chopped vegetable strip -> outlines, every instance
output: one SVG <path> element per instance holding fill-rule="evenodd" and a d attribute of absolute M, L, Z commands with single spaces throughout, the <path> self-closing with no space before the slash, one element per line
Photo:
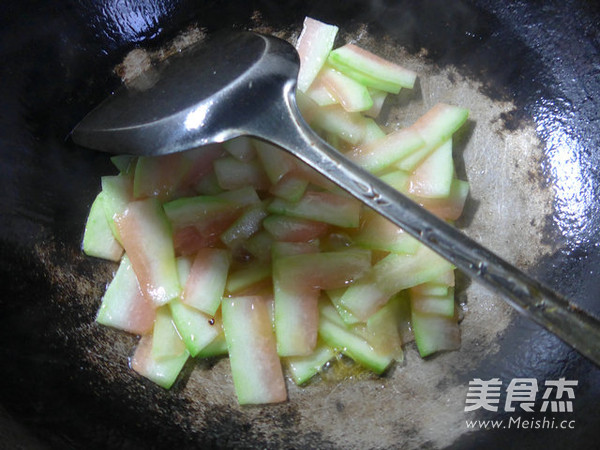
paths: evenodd
<path fill-rule="evenodd" d="M 249 267 L 244 268 L 230 273 L 226 285 L 226 291 L 231 294 L 235 294 L 251 286 L 271 278 L 272 270 L 269 265 L 254 264 Z"/>
<path fill-rule="evenodd" d="M 373 104 L 369 110 L 365 111 L 365 115 L 374 118 L 378 117 L 383 107 L 385 100 L 389 94 L 384 91 L 370 88 L 369 91 Z"/>
<path fill-rule="evenodd" d="M 273 145 L 263 141 L 256 140 L 255 143 L 259 159 L 266 174 L 272 184 L 276 184 L 284 175 L 295 168 L 295 162 L 291 155 L 290 155 L 281 149 Z"/>
<path fill-rule="evenodd" d="M 236 297 L 224 299 L 222 308 L 223 324 L 229 355 L 235 389 L 240 404 L 256 404 L 286 401 L 287 395 L 281 364 L 276 349 L 276 343 L 272 328 L 269 309 L 265 299 L 257 296 L 251 297 Z"/>
<path fill-rule="evenodd" d="M 103 297 L 96 319 L 98 323 L 135 334 L 148 334 L 152 329 L 156 313 L 156 309 L 152 302 L 143 296 L 138 282 L 128 257 L 124 255 L 115 276 L 109 285 Z"/>
<path fill-rule="evenodd" d="M 337 136 L 343 140 L 352 144 L 359 144 L 363 139 L 367 130 L 367 118 L 357 112 L 348 112 L 339 105 L 336 104 L 317 109 L 314 113 L 310 124 L 317 128 L 331 133 Z"/>
<path fill-rule="evenodd" d="M 296 202 L 303 196 L 309 183 L 307 179 L 301 175 L 295 172 L 287 172 L 276 184 L 272 186 L 269 192 L 275 196 L 291 202 Z"/>
<path fill-rule="evenodd" d="M 241 136 L 228 141 L 223 144 L 223 146 L 228 153 L 237 159 L 241 161 L 248 161 L 252 160 L 256 156 L 256 152 L 252 144 L 252 141 L 249 137 Z"/>
<path fill-rule="evenodd" d="M 207 345 L 201 349 L 199 353 L 195 355 L 198 358 L 209 358 L 228 355 L 227 343 L 225 337 L 224 332 L 221 330 L 220 334 L 219 334 Z"/>
<path fill-rule="evenodd" d="M 179 334 L 167 305 L 158 308 L 152 336 L 153 340 L 152 345 L 152 358 L 158 361 L 164 359 L 174 358 L 184 353 L 186 347 Z"/>
<path fill-rule="evenodd" d="M 326 106 L 333 105 L 339 103 L 338 101 L 325 85 L 322 79 L 318 78 L 313 81 L 310 88 L 306 91 L 306 95 L 320 106 Z"/>
<path fill-rule="evenodd" d="M 273 282 L 274 296 L 274 322 L 277 341 L 277 353 L 281 356 L 287 356 L 310 355 L 316 346 L 318 321 L 318 306 L 319 290 L 309 286 L 305 286 L 301 279 L 293 280 L 283 274 L 277 275 L 276 271 Z"/>
<path fill-rule="evenodd" d="M 361 320 L 366 320 L 380 308 L 393 295 L 403 290 L 429 281 L 453 268 L 451 264 L 421 244 L 419 249 L 413 255 L 409 254 L 405 255 L 391 253 L 374 265 L 371 275 L 350 286 L 340 299 L 343 305 Z"/>
<path fill-rule="evenodd" d="M 370 172 L 377 173 L 390 166 L 405 156 L 410 154 L 423 146 L 425 142 L 418 132 L 410 128 L 407 128 L 396 131 L 384 136 L 379 139 L 371 141 L 364 145 L 358 147 L 348 156 L 358 164 Z"/>
<path fill-rule="evenodd" d="M 101 178 L 102 190 L 104 200 L 102 202 L 107 220 L 115 238 L 120 243 L 122 243 L 115 221 L 116 217 L 124 212 L 129 202 L 133 201 L 133 185 L 131 177 L 119 175 L 120 176 L 105 176 Z"/>
<path fill-rule="evenodd" d="M 173 197 L 181 186 L 189 168 L 183 156 L 183 153 L 175 153 L 156 157 L 139 157 L 135 169 L 133 190 L 135 199 L 141 199 L 149 197 L 157 197 L 163 200 Z"/>
<path fill-rule="evenodd" d="M 446 198 L 450 195 L 451 185 L 453 180 L 454 166 L 452 156 L 452 140 L 448 139 L 437 147 L 430 155 L 426 157 L 420 165 L 413 171 L 408 180 L 408 190 L 410 194 L 421 197 L 430 198 Z"/>
<path fill-rule="evenodd" d="M 346 286 L 363 277 L 369 270 L 371 266 L 371 251 L 360 249 L 346 249 L 341 251 L 323 252 L 313 252 L 286 256 L 277 258 L 274 262 L 274 276 L 284 272 L 285 276 L 296 282 L 301 281 L 304 286 L 319 289 L 334 289 Z"/>
<path fill-rule="evenodd" d="M 259 231 L 263 220 L 268 214 L 263 203 L 259 203 L 250 207 L 226 230 L 220 236 L 221 241 L 230 248 L 234 248 L 239 242 L 246 240 Z"/>
<path fill-rule="evenodd" d="M 86 224 L 82 246 L 83 250 L 86 255 L 105 259 L 113 261 L 119 261 L 124 250 L 114 236 L 105 213 L 104 200 L 106 193 L 100 192 L 92 204 Z"/>
<path fill-rule="evenodd" d="M 353 332 L 352 328 L 345 324 L 337 315 L 337 311 L 331 305 L 325 304 L 321 306 L 321 315 L 319 323 L 319 334 L 326 344 L 340 351 L 354 360 L 378 374 L 383 373 L 394 359 L 389 355 L 381 354 L 363 337 L 359 333 Z"/>
<path fill-rule="evenodd" d="M 426 144 L 415 152 L 404 157 L 398 164 L 398 168 L 408 171 L 412 171 L 435 149 L 445 141 L 449 139 L 467 120 L 469 113 L 467 109 L 454 106 L 443 103 L 438 103 L 414 123 L 410 128 L 419 133 Z"/>
<path fill-rule="evenodd" d="M 116 218 L 116 224 L 126 252 L 129 256 L 134 271 L 140 284 L 141 289 L 144 296 L 158 306 L 162 305 L 179 296 L 181 289 L 178 278 L 171 229 L 162 207 L 156 198 L 149 199 L 130 203 L 124 213 Z"/>
<path fill-rule="evenodd" d="M 359 229 L 356 233 L 352 235 L 355 243 L 364 248 L 404 254 L 414 254 L 420 245 L 419 241 L 385 218 L 370 210 L 364 212 Z"/>
<path fill-rule="evenodd" d="M 206 248 L 197 252 L 196 256 L 190 270 L 181 298 L 184 303 L 197 309 L 211 316 L 215 314 L 220 304 L 224 291 L 230 264 L 230 255 L 226 250 L 213 248 Z"/>
<path fill-rule="evenodd" d="M 358 82 L 336 70 L 330 67 L 325 67 L 321 72 L 321 82 L 346 111 L 355 112 L 369 110 L 373 105 L 373 101 L 367 88 Z"/>
<path fill-rule="evenodd" d="M 457 320 L 453 317 L 442 315 L 422 313 L 411 308 L 411 321 L 413 326 L 415 341 L 421 357 L 425 357 L 437 352 L 447 350 L 454 350 L 460 348 L 460 332 Z"/>
<path fill-rule="evenodd" d="M 263 220 L 263 225 L 268 232 L 278 241 L 298 242 L 307 242 L 322 236 L 329 228 L 327 224 L 322 222 L 280 215 L 272 215 Z"/>
<path fill-rule="evenodd" d="M 334 289 L 342 287 L 364 275 L 370 267 L 371 252 L 360 250 L 347 250 L 338 252 L 305 253 L 274 258 L 273 273 L 275 312 L 275 327 L 277 338 L 279 356 L 293 356 L 310 354 L 316 345 L 318 321 L 318 307 L 319 289 Z"/>
<path fill-rule="evenodd" d="M 246 161 L 241 161 L 232 157 L 219 158 L 214 163 L 214 168 L 218 183 L 221 188 L 230 190 L 242 188 L 247 186 L 251 186 L 258 190 L 266 190 L 269 186 L 269 181 L 264 169 L 260 166 L 256 160 Z"/>
<path fill-rule="evenodd" d="M 288 202 L 281 199 L 276 199 L 271 202 L 267 208 L 270 213 L 280 214 L 322 222 L 343 227 L 353 228 L 359 226 L 360 204 L 356 199 L 326 192 L 309 191 L 297 202 Z"/>
<path fill-rule="evenodd" d="M 328 362 L 336 356 L 336 351 L 330 347 L 323 343 L 318 344 L 313 353 L 307 356 L 298 356 L 286 358 L 286 362 L 290 372 L 290 375 L 295 383 L 299 385 L 304 384 L 320 371 Z"/>
<path fill-rule="evenodd" d="M 133 370 L 148 379 L 162 387 L 168 389 L 172 386 L 189 357 L 189 353 L 185 349 L 180 355 L 172 357 L 159 359 L 155 358 L 152 351 L 153 341 L 151 334 L 142 337 L 132 358 L 130 363 Z"/>
<path fill-rule="evenodd" d="M 121 174 L 128 175 L 135 169 L 136 161 L 137 163 L 137 158 L 133 156 L 127 155 L 115 155 L 110 158 L 114 166 L 118 169 Z"/>
<path fill-rule="evenodd" d="M 353 44 L 348 44 L 334 50 L 329 55 L 328 62 L 336 68 L 366 86 L 388 92 L 397 94 L 401 87 L 409 88 L 413 88 L 417 76 L 416 73 L 377 56 L 372 53 Z"/>
<path fill-rule="evenodd" d="M 338 30 L 338 26 L 326 24 L 317 20 L 307 17 L 304 21 L 302 32 L 296 44 L 296 48 L 300 58 L 300 70 L 298 76 L 298 89 L 303 92 L 308 89 L 319 72 L 333 47 Z"/>
<path fill-rule="evenodd" d="M 450 220 L 456 220 L 461 216 L 469 191 L 469 186 L 468 182 L 456 179 L 453 179 L 450 188 L 450 192 L 448 197 L 444 199 L 439 199 L 419 197 L 415 197 L 414 200 L 426 209 L 443 219 Z"/>
<path fill-rule="evenodd" d="M 446 288 L 446 293 L 434 294 L 436 293 L 430 293 L 424 294 L 411 291 L 411 308 L 418 313 L 439 315 L 449 317 L 453 317 L 455 313 L 454 289 L 450 288 Z"/>

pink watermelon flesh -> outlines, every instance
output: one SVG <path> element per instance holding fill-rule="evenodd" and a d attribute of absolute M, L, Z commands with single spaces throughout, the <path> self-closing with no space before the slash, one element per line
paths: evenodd
<path fill-rule="evenodd" d="M 131 202 L 123 214 L 115 220 L 126 252 L 139 282 L 143 295 L 157 306 L 163 305 L 172 299 L 178 297 L 181 289 L 178 278 L 171 232 L 166 216 L 158 200 L 154 198 Z"/>
<path fill-rule="evenodd" d="M 275 336 L 272 328 L 271 315 L 267 300 L 258 296 L 236 297 L 224 299 L 222 305 L 223 327 L 225 334 L 235 389 L 240 404 L 260 404 L 281 402 L 287 399 L 286 387 L 280 360 L 277 354 Z"/>
<path fill-rule="evenodd" d="M 96 317 L 96 321 L 104 325 L 113 327 L 130 333 L 143 335 L 151 332 L 156 314 L 156 308 L 152 302 L 144 297 L 128 257 L 124 255 L 115 276 L 109 285 L 103 297 L 101 306 Z"/>
<path fill-rule="evenodd" d="M 300 58 L 300 70 L 298 76 L 298 90 L 305 92 L 310 87 L 327 58 L 333 46 L 338 29 L 337 26 L 327 24 L 308 17 L 304 20 L 303 29 L 296 45 L 296 49 Z"/>
<path fill-rule="evenodd" d="M 130 366 L 134 371 L 147 378 L 164 388 L 168 389 L 173 385 L 189 356 L 187 350 L 177 356 L 159 360 L 153 357 L 152 352 L 152 348 L 153 340 L 151 335 L 141 337 L 134 354 L 130 360 Z"/>
<path fill-rule="evenodd" d="M 199 251 L 195 257 L 181 297 L 183 302 L 211 316 L 215 314 L 219 306 L 224 290 L 230 263 L 230 256 L 228 251 L 223 249 L 206 248 Z"/>
<path fill-rule="evenodd" d="M 267 217 L 263 222 L 263 226 L 277 241 L 294 242 L 307 242 L 317 238 L 325 234 L 329 228 L 328 225 L 322 222 L 290 217 L 275 215 Z"/>

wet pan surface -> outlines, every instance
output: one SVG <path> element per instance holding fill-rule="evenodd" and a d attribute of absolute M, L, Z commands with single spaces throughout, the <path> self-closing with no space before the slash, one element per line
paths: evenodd
<path fill-rule="evenodd" d="M 227 360 L 191 363 L 169 393 L 134 375 L 126 364 L 137 339 L 94 324 L 95 311 L 115 265 L 82 256 L 80 242 L 87 210 L 99 189 L 99 176 L 115 172 L 106 155 L 75 147 L 65 136 L 83 115 L 122 81 L 112 71 L 134 47 L 155 50 L 181 44 L 182 33 L 189 38 L 230 26 L 272 32 L 291 39 L 297 34 L 306 15 L 341 26 L 340 41 L 351 40 L 420 72 L 418 87 L 387 106 L 382 120 L 390 127 L 407 124 L 434 102 L 445 101 L 470 108 L 472 118 L 455 142 L 459 175 L 472 184 L 468 210 L 458 225 L 473 237 L 594 313 L 600 314 L 599 282 L 600 161 L 600 63 L 599 8 L 591 2 L 537 2 L 462 1 L 384 2 L 352 1 L 335 5 L 324 2 L 202 2 L 138 2 L 10 2 L 2 7 L 0 114 L 0 278 L 5 293 L 0 297 L 0 349 L 1 353 L 0 430 L 6 448 L 160 448 L 166 447 L 333 448 L 459 448 L 520 446 L 524 448 L 594 447 L 599 420 L 600 370 L 546 332 L 513 314 L 503 301 L 463 277 L 459 300 L 465 305 L 462 350 L 422 361 L 408 343 L 405 363 L 393 367 L 384 377 L 356 376 L 342 382 L 331 376 L 300 389 L 289 384 L 289 402 L 277 406 L 241 408 L 236 403 Z M 503 386 L 498 412 L 464 412 L 469 382 L 475 378 L 502 380 Z M 545 380 L 578 380 L 571 412 L 540 412 Z M 515 378 L 536 379 L 540 387 L 533 412 L 506 409 L 506 387 Z M 514 420 L 518 418 L 574 427 L 570 429 L 469 429 L 464 421 L 476 419 Z"/>

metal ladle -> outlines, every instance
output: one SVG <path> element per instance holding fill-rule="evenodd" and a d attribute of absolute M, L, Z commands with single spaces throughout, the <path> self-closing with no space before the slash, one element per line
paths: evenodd
<path fill-rule="evenodd" d="M 169 58 L 129 86 L 121 89 L 101 104 L 81 121 L 72 132 L 73 141 L 81 145 L 112 153 L 153 156 L 182 151 L 244 135 L 253 136 L 273 143 L 285 149 L 347 191 L 362 202 L 411 234 L 466 273 L 503 296 L 506 301 L 521 313 L 538 323 L 600 366 L 600 321 L 536 281 L 347 159 L 319 138 L 303 120 L 296 103 L 295 89 L 300 60 L 293 46 L 281 39 L 251 32 L 238 32 L 219 35 Z"/>

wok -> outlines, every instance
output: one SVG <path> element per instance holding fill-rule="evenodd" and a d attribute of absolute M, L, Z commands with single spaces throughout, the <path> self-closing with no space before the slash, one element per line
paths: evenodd
<path fill-rule="evenodd" d="M 2 353 L 0 399 L 0 445 L 9 448 L 278 448 L 503 448 L 507 446 L 526 448 L 594 448 L 599 421 L 600 370 L 546 331 L 510 312 L 501 300 L 461 277 L 459 298 L 464 310 L 462 350 L 420 361 L 411 343 L 406 345 L 406 363 L 398 364 L 381 378 L 339 368 L 303 389 L 289 385 L 289 402 L 275 406 L 237 407 L 226 359 L 192 362 L 172 391 L 165 391 L 131 373 L 126 362 L 137 339 L 94 324 L 95 311 L 115 265 L 81 255 L 80 245 L 86 213 L 99 188 L 99 176 L 115 172 L 106 155 L 80 148 L 65 137 L 82 116 L 116 87 L 131 68 L 118 65 L 133 48 L 171 49 L 182 43 L 182 35 L 192 38 L 224 28 L 249 28 L 293 38 L 306 14 L 341 27 L 341 40 L 352 39 L 389 57 L 401 58 L 421 75 L 415 92 L 404 93 L 383 112 L 388 125 L 407 123 L 433 99 L 442 99 L 471 108 L 471 121 L 457 138 L 458 173 L 473 186 L 466 214 L 457 225 L 470 235 L 593 313 L 600 314 L 599 192 L 600 10 L 597 3 L 582 1 L 517 2 L 483 1 L 283 1 L 64 1 L 29 1 L 2 4 L 0 111 L 0 281 L 0 348 Z M 498 411 L 464 411 L 470 381 L 477 379 L 503 381 Z M 545 380 L 577 380 L 571 412 L 540 412 Z M 540 387 L 533 412 L 506 408 L 506 386 L 516 378 L 535 379 Z M 466 419 L 517 420 L 573 424 L 570 429 L 467 428 Z"/>

